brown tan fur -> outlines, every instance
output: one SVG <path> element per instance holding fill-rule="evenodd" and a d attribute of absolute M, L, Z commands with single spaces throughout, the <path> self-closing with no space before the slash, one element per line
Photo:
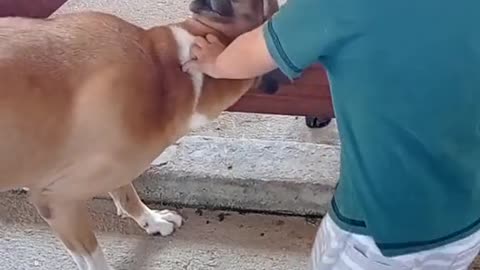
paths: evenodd
<path fill-rule="evenodd" d="M 29 187 L 32 202 L 72 254 L 80 269 L 104 269 L 102 262 L 91 254 L 98 251 L 98 245 L 89 223 L 84 201 L 103 193 L 110 193 L 120 214 L 131 217 L 149 231 L 148 218 L 160 218 L 162 222 L 181 225 L 173 212 L 155 212 L 142 203 L 130 181 L 143 172 L 164 149 L 189 132 L 189 121 L 194 110 L 213 119 L 235 102 L 253 85 L 254 80 L 217 80 L 205 78 L 203 90 L 195 110 L 192 80 L 189 74 L 182 72 L 178 56 L 178 46 L 169 27 L 161 26 L 145 30 L 114 16 L 94 11 L 63 15 L 50 19 L 0 18 L 0 173 L 0 190 Z M 215 33 L 228 42 L 240 34 L 262 23 L 265 19 L 258 0 L 245 0 L 245 4 L 236 4 L 235 10 L 258 16 L 254 24 L 212 22 L 206 17 L 198 16 L 177 25 L 196 35 Z M 159 233 L 169 234 L 168 230 Z M 273 12 L 279 7 L 274 5 Z M 276 1 L 264 1 L 271 4 Z"/>

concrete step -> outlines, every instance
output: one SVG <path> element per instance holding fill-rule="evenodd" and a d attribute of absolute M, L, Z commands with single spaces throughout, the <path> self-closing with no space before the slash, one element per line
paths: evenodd
<path fill-rule="evenodd" d="M 305 117 L 295 116 L 237 113 L 225 112 L 218 119 L 207 125 L 192 132 L 191 135 L 231 138 L 253 139 L 311 143 L 331 145 L 340 145 L 336 122 L 334 119 L 327 127 L 318 129 L 306 127 Z"/>
<path fill-rule="evenodd" d="M 171 147 L 155 161 L 153 166 L 134 182 L 142 198 L 147 201 L 217 209 L 229 209 L 300 215 L 321 215 L 325 213 L 338 176 L 339 156 L 339 146 L 292 142 L 197 136 L 187 136 Z"/>
<path fill-rule="evenodd" d="M 167 238 L 148 236 L 133 221 L 116 217 L 113 203 L 108 200 L 96 199 L 89 206 L 99 240 L 111 265 L 117 270 L 218 270 L 236 269 L 241 270 L 305 270 L 312 241 L 314 237 L 318 220 L 306 220 L 302 218 L 269 216 L 253 214 L 242 215 L 231 212 L 196 211 L 192 209 L 179 209 L 180 214 L 186 218 L 185 225 Z M 23 193 L 0 193 L 0 268 L 12 270 L 55 270 L 76 269 L 70 257 L 45 223 L 39 218 L 34 209 L 27 201 Z"/>

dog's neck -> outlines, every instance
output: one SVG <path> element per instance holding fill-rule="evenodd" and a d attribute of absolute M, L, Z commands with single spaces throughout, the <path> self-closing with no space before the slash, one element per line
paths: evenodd
<path fill-rule="evenodd" d="M 197 128 L 210 120 L 215 118 L 223 111 L 233 104 L 247 91 L 253 86 L 256 80 L 215 80 L 197 71 L 185 72 L 182 71 L 182 65 L 191 59 L 190 50 L 192 44 L 195 36 L 205 36 L 208 34 L 214 34 L 226 45 L 230 43 L 234 38 L 214 26 L 194 18 L 189 18 L 181 22 L 152 28 L 145 32 L 145 48 L 149 49 L 154 60 L 158 66 L 159 75 L 162 79 L 162 84 L 158 86 L 169 95 L 169 100 L 170 104 L 178 104 L 185 101 L 185 99 L 193 99 L 193 107 L 194 111 L 189 128 Z M 164 113 L 174 115 L 179 110 L 177 106 L 171 105 L 163 108 L 170 111 Z M 193 89 L 194 96 L 191 95 Z"/>
<path fill-rule="evenodd" d="M 208 34 L 212 34 L 218 37 L 221 42 L 225 44 L 228 44 L 233 41 L 234 37 L 230 37 L 228 34 L 223 32 L 206 22 L 199 18 L 192 16 L 181 22 L 178 25 L 186 30 L 195 36 L 201 36 L 205 37 Z"/>
<path fill-rule="evenodd" d="M 171 39 L 165 39 L 166 35 L 171 35 L 170 31 L 173 27 L 181 28 L 193 36 L 200 36 L 204 37 L 209 34 L 215 35 L 223 44 L 227 45 L 231 43 L 235 38 L 224 32 L 202 19 L 192 16 L 180 22 L 162 26 L 158 26 L 148 29 L 145 36 L 146 37 L 145 42 L 146 46 L 152 49 L 153 53 L 157 59 L 162 59 L 163 62 L 169 59 L 175 61 L 177 60 L 170 57 L 178 54 L 178 52 L 172 53 L 175 51 L 184 49 L 186 48 L 179 48 L 177 44 L 173 44 L 168 41 Z M 187 59 L 180 59 L 182 64 Z M 185 54 L 184 56 L 180 58 L 186 58 Z"/>

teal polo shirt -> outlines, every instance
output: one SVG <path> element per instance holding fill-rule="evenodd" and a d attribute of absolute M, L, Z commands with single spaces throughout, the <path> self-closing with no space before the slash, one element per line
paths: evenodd
<path fill-rule="evenodd" d="M 385 256 L 401 255 L 437 247 L 467 236 L 480 229 L 480 0 L 409 0 L 395 1 L 373 0 L 289 0 L 264 28 L 264 33 L 270 53 L 283 72 L 291 78 L 298 78 L 303 70 L 317 61 L 325 67 L 329 79 L 341 142 L 341 161 L 340 178 L 329 212 L 336 223 L 344 230 L 371 236 Z"/>

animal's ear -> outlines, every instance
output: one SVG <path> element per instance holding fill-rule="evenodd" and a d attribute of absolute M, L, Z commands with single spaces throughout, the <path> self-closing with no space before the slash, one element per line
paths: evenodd
<path fill-rule="evenodd" d="M 278 0 L 265 0 L 263 1 L 264 11 L 264 18 L 267 20 L 273 16 L 279 9 L 279 7 Z"/>
<path fill-rule="evenodd" d="M 259 82 L 258 88 L 263 92 L 267 94 L 274 94 L 279 90 L 282 85 L 291 84 L 292 82 L 289 78 L 280 71 L 280 69 L 276 69 L 264 75 L 260 78 L 260 84 Z"/>

